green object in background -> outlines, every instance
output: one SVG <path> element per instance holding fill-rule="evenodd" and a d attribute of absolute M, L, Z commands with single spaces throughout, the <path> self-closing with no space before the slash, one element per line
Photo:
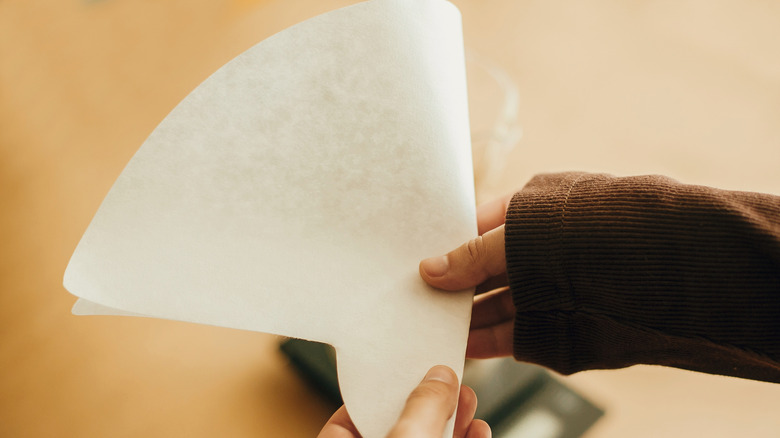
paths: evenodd
<path fill-rule="evenodd" d="M 476 416 L 488 422 L 493 430 L 493 437 L 552 438 L 575 438 L 580 436 L 603 415 L 603 411 L 584 398 L 555 379 L 541 367 L 517 362 L 510 358 L 467 361 L 462 382 L 475 390 L 479 401 Z M 310 384 L 336 406 L 342 404 L 338 386 L 335 351 L 329 345 L 296 339 L 290 339 L 283 342 L 280 347 L 292 364 Z"/>

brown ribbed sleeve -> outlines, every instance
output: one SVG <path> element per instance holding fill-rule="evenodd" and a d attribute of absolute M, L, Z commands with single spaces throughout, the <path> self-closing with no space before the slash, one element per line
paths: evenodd
<path fill-rule="evenodd" d="M 513 197 L 506 216 L 507 270 L 516 308 L 514 351 L 516 359 L 541 364 L 564 374 L 590 369 L 620 368 L 636 364 L 658 364 L 705 372 L 780 383 L 780 197 L 687 185 L 659 176 L 618 178 L 606 175 L 568 173 L 537 176 Z"/>

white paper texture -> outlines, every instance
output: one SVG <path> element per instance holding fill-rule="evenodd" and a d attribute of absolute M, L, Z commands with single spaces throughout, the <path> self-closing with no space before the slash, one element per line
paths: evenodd
<path fill-rule="evenodd" d="M 272 333 L 330 343 L 336 347 L 341 392 L 352 419 L 365 437 L 384 437 L 399 415 L 406 398 L 431 366 L 444 363 L 462 375 L 471 304 L 471 291 L 450 294 L 429 288 L 417 274 L 420 259 L 444 253 L 476 234 L 475 215 L 461 25 L 457 8 L 442 0 L 374 0 L 321 15 L 274 35 L 229 62 L 188 95 L 155 129 L 118 178 L 80 242 L 65 273 L 65 287 L 80 299 L 73 313 L 143 315 Z"/>

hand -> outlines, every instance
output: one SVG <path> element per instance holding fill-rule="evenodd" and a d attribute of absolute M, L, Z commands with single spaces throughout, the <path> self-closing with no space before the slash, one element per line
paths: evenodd
<path fill-rule="evenodd" d="M 452 370 L 444 366 L 436 366 L 431 369 L 422 381 L 410 395 L 398 421 L 389 434 L 387 438 L 441 438 L 447 421 L 453 414 L 458 401 L 454 434 L 454 438 L 491 438 L 490 427 L 483 421 L 473 419 L 476 409 L 477 401 L 475 393 L 468 386 L 461 386 L 458 394 L 457 377 Z M 332 416 L 319 434 L 317 438 L 359 438 L 360 436 L 343 405 Z"/>
<path fill-rule="evenodd" d="M 504 238 L 504 225 L 507 208 L 512 195 L 481 205 L 477 210 L 478 236 L 445 255 L 426 259 L 420 263 L 420 274 L 427 283 L 436 288 L 453 291 L 476 287 L 477 296 L 474 302 L 466 357 L 477 358 L 486 358 L 512 355 L 515 307 L 508 286 Z"/>

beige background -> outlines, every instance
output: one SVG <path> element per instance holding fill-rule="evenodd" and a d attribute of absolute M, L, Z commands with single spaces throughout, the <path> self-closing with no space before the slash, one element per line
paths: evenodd
<path fill-rule="evenodd" d="M 171 108 L 211 72 L 256 42 L 301 20 L 352 1 L 257 1 L 253 0 L 79 1 L 7 0 L 0 3 L 0 372 L 0 436 L 158 437 L 179 436 L 314 436 L 329 414 L 330 407 L 301 382 L 277 350 L 275 338 L 263 334 L 147 319 L 70 316 L 69 309 L 75 299 L 61 288 L 62 272 L 73 249 L 110 185 L 137 148 Z M 524 137 L 507 159 L 509 170 L 483 191 L 489 196 L 517 189 L 535 173 L 560 170 L 606 171 L 618 174 L 662 173 L 687 182 L 780 194 L 780 4 L 768 1 L 600 1 L 559 3 L 522 0 L 465 0 L 456 2 L 463 12 L 466 43 L 470 50 L 504 68 L 519 88 Z M 776 437 L 780 428 L 780 386 L 655 367 L 634 367 L 627 370 L 588 372 L 564 379 L 609 411 L 588 437 L 715 436 Z"/>

